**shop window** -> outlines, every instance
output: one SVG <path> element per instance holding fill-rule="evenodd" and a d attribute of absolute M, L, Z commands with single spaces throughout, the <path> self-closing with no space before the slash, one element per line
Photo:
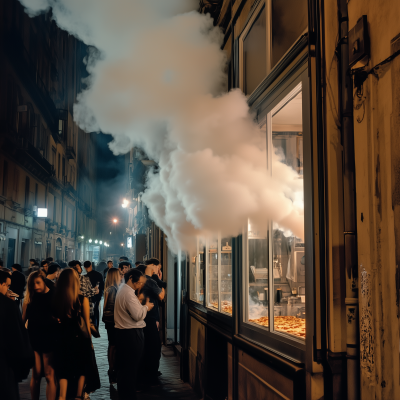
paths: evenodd
<path fill-rule="evenodd" d="M 191 257 L 190 264 L 190 299 L 200 304 L 204 304 L 204 280 L 205 276 L 204 274 L 205 270 L 204 253 L 205 245 L 198 241 L 196 254 Z"/>
<path fill-rule="evenodd" d="M 308 24 L 308 17 L 307 0 L 271 0 L 271 68 L 273 68 L 287 51 L 305 30 Z"/>
<path fill-rule="evenodd" d="M 243 41 L 243 62 L 244 88 L 245 95 L 251 94 L 254 90 L 261 82 L 265 77 L 267 73 L 267 40 L 266 17 L 265 7 L 258 14 Z"/>
<path fill-rule="evenodd" d="M 241 35 L 239 42 L 239 67 L 240 71 L 239 78 L 239 86 L 247 96 L 251 95 L 272 70 L 277 65 L 284 55 L 296 42 L 307 28 L 308 22 L 307 0 L 261 0 L 258 5 L 250 16 L 247 24 Z"/>
<path fill-rule="evenodd" d="M 206 306 L 217 311 L 232 315 L 232 239 L 218 237 L 218 239 L 209 240 L 206 247 L 206 253 L 209 257 L 206 259 L 207 283 L 206 291 L 207 297 Z"/>
<path fill-rule="evenodd" d="M 289 224 L 296 235 L 286 226 L 280 226 L 274 221 L 269 221 L 265 226 L 249 220 L 243 244 L 243 291 L 244 295 L 243 322 L 256 331 L 265 330 L 303 343 L 305 336 L 305 282 L 306 263 L 303 224 L 298 222 Z M 303 163 L 303 106 L 302 83 L 298 82 L 286 95 L 282 94 L 280 101 L 269 106 L 265 115 L 261 117 L 260 126 L 267 136 L 268 168 L 272 176 L 281 176 L 285 171 L 292 176 L 293 186 L 290 198 L 300 214 L 303 215 L 304 208 Z M 284 170 L 280 167 L 283 163 L 286 166 Z"/>

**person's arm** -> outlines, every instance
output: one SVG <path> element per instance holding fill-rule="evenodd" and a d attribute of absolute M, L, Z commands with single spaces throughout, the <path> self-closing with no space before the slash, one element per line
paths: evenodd
<path fill-rule="evenodd" d="M 27 318 L 26 314 L 27 310 L 27 304 L 28 306 L 27 302 L 24 302 L 22 306 L 22 319 L 25 325 Z"/>
<path fill-rule="evenodd" d="M 153 274 L 152 277 L 153 280 L 157 283 L 158 287 L 163 288 L 165 289 L 167 285 L 167 283 L 161 280 L 157 274 Z"/>
<path fill-rule="evenodd" d="M 162 287 L 161 291 L 158 296 L 158 298 L 161 302 L 164 298 L 165 296 L 165 289 L 163 288 Z"/>
<path fill-rule="evenodd" d="M 140 303 L 139 299 L 135 296 L 134 297 L 127 299 L 127 310 L 129 314 L 133 320 L 138 322 L 143 320 L 146 316 L 148 311 L 150 311 L 154 306 L 153 304 L 149 302 L 148 298 L 145 305 L 140 304 Z"/>
<path fill-rule="evenodd" d="M 87 297 L 85 297 L 83 298 L 82 311 L 83 317 L 85 321 L 89 334 L 90 335 L 91 335 L 91 331 L 90 326 L 91 326 L 90 319 L 90 308 L 89 301 Z"/>

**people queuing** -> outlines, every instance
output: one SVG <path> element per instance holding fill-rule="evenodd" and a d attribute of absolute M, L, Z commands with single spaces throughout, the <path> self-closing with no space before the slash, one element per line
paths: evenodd
<path fill-rule="evenodd" d="M 14 264 L 11 271 L 2 266 L 0 275 L 0 316 L 6 315 L 14 320 L 13 325 L 1 324 L 0 337 L 2 350 L 11 330 L 23 332 L 14 339 L 20 340 L 24 333 L 28 344 L 20 347 L 18 364 L 10 357 L 0 363 L 0 385 L 6 379 L 8 398 L 18 399 L 17 381 L 28 376 L 25 365 L 32 369 L 30 388 L 32 400 L 38 400 L 40 396 L 40 383 L 43 376 L 46 380 L 46 399 L 51 400 L 72 397 L 83 399 L 84 394 L 96 390 L 100 384 L 91 336 L 97 337 L 100 317 L 99 307 L 104 292 L 103 317 L 108 339 L 108 375 L 110 384 L 117 383 L 119 400 L 135 399 L 138 388 L 158 384 L 159 364 L 161 353 L 159 302 L 165 298 L 166 283 L 162 279 L 162 266 L 158 259 L 150 258 L 143 264 L 136 261 L 134 269 L 127 257 L 120 257 L 118 268 L 114 268 L 111 260 L 101 266 L 101 272 L 95 270 L 90 260 L 83 263 L 86 274 L 82 274 L 82 263 L 77 260 L 70 261 L 67 268 L 63 268 L 51 259 L 42 260 L 40 267 L 37 260 L 31 259 L 27 284 L 20 264 Z M 18 310 L 18 301 L 23 300 L 22 317 Z"/>
<path fill-rule="evenodd" d="M 140 271 L 136 269 L 132 269 L 126 273 L 125 279 L 125 283 L 122 283 L 117 293 L 115 301 L 114 314 L 116 337 L 116 356 L 118 368 L 117 373 L 117 383 L 119 400 L 129 400 L 136 399 L 137 377 L 145 345 L 145 339 L 143 330 L 146 326 L 144 319 L 149 311 L 153 310 L 154 304 L 147 298 L 144 306 L 140 302 L 136 292 L 140 290 L 147 281 Z"/>
<path fill-rule="evenodd" d="M 17 297 L 16 298 L 16 302 L 19 307 L 24 296 L 24 292 L 26 283 L 26 279 L 24 274 L 22 272 L 22 268 L 20 264 L 13 264 L 11 267 L 12 270 L 11 285 L 10 289 L 19 296 Z"/>
<path fill-rule="evenodd" d="M 94 308 L 93 314 L 92 321 L 94 325 L 98 331 L 99 324 L 99 320 L 100 316 L 99 311 L 100 302 L 104 291 L 104 282 L 103 277 L 101 273 L 93 269 L 91 261 L 84 261 L 84 267 L 86 271 L 86 276 L 88 277 L 93 288 L 98 288 L 98 293 L 91 297 L 91 300 L 93 304 L 93 310 Z"/>
<path fill-rule="evenodd" d="M 107 351 L 109 367 L 108 374 L 110 384 L 116 383 L 116 338 L 114 314 L 115 300 L 118 289 L 121 282 L 121 276 L 118 269 L 114 268 L 109 268 L 105 284 L 104 297 L 103 316 L 102 320 L 105 324 L 105 327 L 107 331 L 108 343 L 108 353 Z"/>
<path fill-rule="evenodd" d="M 42 373 L 47 381 L 46 392 L 47 399 L 55 399 L 56 393 L 56 389 L 53 354 L 55 346 L 56 332 L 56 323 L 53 317 L 52 306 L 52 301 L 53 291 L 48 288 L 45 282 L 45 275 L 42 269 L 31 273 L 28 278 L 27 288 L 23 305 L 23 312 L 22 319 L 24 323 L 28 322 L 28 331 L 31 345 L 34 351 L 34 361 L 30 386 L 31 396 L 32 400 L 39 400 L 40 394 L 40 385 Z"/>
<path fill-rule="evenodd" d="M 11 277 L 9 273 L 0 269 L 0 367 L 0 398 L 10 400 L 19 400 L 18 382 L 23 379 L 26 379 L 33 363 L 34 355 L 27 332 L 23 324 L 20 312 L 13 299 L 10 295 Z"/>
<path fill-rule="evenodd" d="M 165 289 L 162 282 L 159 277 L 159 261 L 155 258 L 151 258 L 145 262 L 145 265 L 140 265 L 135 269 L 141 271 L 146 278 L 146 282 L 141 291 L 145 298 L 149 298 L 151 303 L 155 306 L 147 315 L 145 319 L 146 325 L 144 329 L 145 341 L 145 354 L 143 363 L 144 363 L 146 374 L 141 379 L 144 384 L 158 384 L 158 375 L 159 363 L 161 356 L 161 342 L 159 334 L 160 319 L 159 308 L 159 301 L 163 300 L 165 296 Z M 160 285 L 156 282 L 160 280 Z"/>

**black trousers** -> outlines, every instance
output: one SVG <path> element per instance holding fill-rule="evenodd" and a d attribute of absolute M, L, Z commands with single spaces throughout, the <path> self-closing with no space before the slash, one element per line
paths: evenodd
<path fill-rule="evenodd" d="M 92 317 L 92 321 L 94 325 L 98 330 L 99 328 L 99 319 L 100 315 L 99 308 L 100 302 L 98 301 L 94 303 L 94 312 Z"/>
<path fill-rule="evenodd" d="M 151 381 L 157 379 L 158 373 L 159 364 L 161 356 L 161 343 L 158 329 L 157 328 L 156 321 L 152 319 L 146 319 L 146 328 L 143 328 L 145 342 L 144 351 L 144 369 L 146 372 L 146 376 L 147 380 Z"/>
<path fill-rule="evenodd" d="M 138 370 L 141 365 L 141 360 L 143 355 L 144 345 L 144 338 L 143 329 L 139 328 L 133 329 L 116 329 L 116 337 L 117 341 L 116 348 L 117 376 L 117 380 L 118 396 L 119 400 L 135 400 L 136 398 L 137 378 Z"/>

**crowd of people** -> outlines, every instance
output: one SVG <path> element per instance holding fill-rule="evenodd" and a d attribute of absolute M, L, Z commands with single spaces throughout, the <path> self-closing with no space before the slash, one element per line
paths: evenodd
<path fill-rule="evenodd" d="M 0 259 L 0 321 L 8 321 L 0 325 L 0 389 L 6 400 L 19 399 L 18 382 L 27 378 L 31 370 L 30 390 L 32 400 L 39 400 L 42 377 L 46 379 L 46 399 L 51 400 L 64 400 L 70 397 L 77 399 L 87 399 L 90 393 L 100 388 L 100 381 L 92 339 L 100 336 L 99 332 L 100 314 L 107 332 L 108 344 L 109 384 L 117 384 L 119 400 L 135 399 L 137 391 L 158 384 L 161 351 L 159 306 L 165 295 L 166 283 L 162 279 L 162 267 L 158 259 L 152 258 L 143 262 L 136 262 L 133 268 L 131 262 L 125 257 L 121 257 L 117 268 L 109 260 L 104 271 L 96 271 L 91 261 L 73 260 L 63 267 L 51 259 L 43 260 L 40 264 L 35 260 L 30 260 L 28 271 L 24 274 L 21 265 L 13 264 L 11 270 L 4 268 Z M 102 314 L 100 308 L 104 293 L 104 298 Z"/>

